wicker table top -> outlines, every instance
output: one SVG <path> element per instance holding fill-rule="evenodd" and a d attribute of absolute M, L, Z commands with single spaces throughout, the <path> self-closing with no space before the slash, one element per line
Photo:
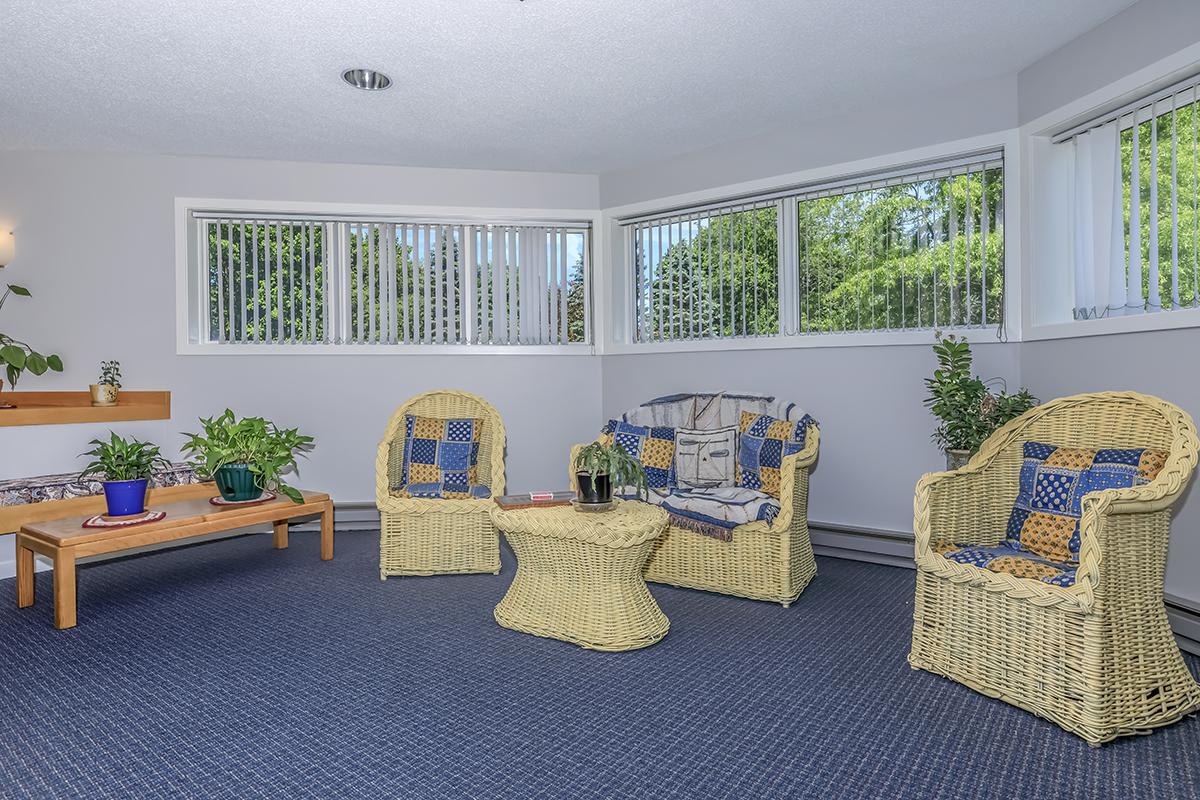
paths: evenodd
<path fill-rule="evenodd" d="M 572 506 L 561 506 L 542 508 L 502 509 L 496 507 L 491 512 L 493 521 L 497 527 L 506 532 L 530 534 L 563 539 L 572 539 L 610 547 L 630 547 L 660 536 L 668 524 L 668 515 L 663 509 L 645 503 L 630 501 L 617 501 L 616 507 L 610 511 L 601 513 L 580 513 Z"/>

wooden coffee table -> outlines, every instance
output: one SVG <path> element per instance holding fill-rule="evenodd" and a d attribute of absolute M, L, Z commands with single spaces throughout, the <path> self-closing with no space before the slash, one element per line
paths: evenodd
<path fill-rule="evenodd" d="M 113 529 L 82 528 L 82 524 L 90 515 L 31 523 L 23 526 L 16 536 L 18 608 L 33 606 L 35 600 L 34 553 L 45 555 L 53 560 L 55 628 L 64 629 L 76 626 L 76 560 L 81 557 L 116 552 L 269 522 L 274 524 L 274 547 L 281 549 L 288 547 L 288 521 L 295 518 L 316 515 L 321 517 L 320 551 L 322 560 L 333 559 L 333 503 L 326 493 L 303 491 L 303 503 L 297 504 L 284 497 L 253 505 L 213 506 L 206 497 L 148 506 L 149 510 L 166 512 L 166 517 L 158 522 Z"/>

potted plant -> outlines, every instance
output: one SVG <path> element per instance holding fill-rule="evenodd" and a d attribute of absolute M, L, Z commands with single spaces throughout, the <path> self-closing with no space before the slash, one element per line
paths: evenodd
<path fill-rule="evenodd" d="M 589 444 L 580 449 L 575 460 L 576 477 L 579 490 L 579 502 L 586 505 L 601 505 L 612 502 L 612 486 L 634 486 L 639 496 L 646 496 L 647 490 L 645 471 L 641 463 L 630 457 L 623 447 L 618 443 L 608 446 L 598 441 Z"/>
<path fill-rule="evenodd" d="M 931 438 L 945 451 L 948 470 L 956 469 L 964 465 L 990 435 L 1003 425 L 1036 405 L 1039 401 L 1024 387 L 1014 394 L 1008 394 L 1000 380 L 1000 388 L 994 392 L 984 381 L 972 374 L 972 354 L 967 339 L 951 335 L 941 338 L 939 333 L 939 341 L 933 348 L 938 360 L 938 367 L 925 383 L 929 393 L 925 403 L 940 421 Z"/>
<path fill-rule="evenodd" d="M 103 407 L 117 405 L 119 393 L 121 386 L 121 376 L 120 363 L 115 360 L 101 362 L 101 370 L 98 382 L 90 385 L 91 401 L 92 405 Z"/>
<path fill-rule="evenodd" d="M 283 482 L 281 474 L 297 466 L 296 457 L 311 449 L 314 439 L 309 436 L 299 434 L 297 429 L 280 429 L 272 422 L 260 417 L 238 418 L 227 408 L 223 414 L 215 418 L 201 418 L 202 433 L 184 433 L 188 440 L 183 449 L 195 456 L 194 466 L 200 475 L 214 480 L 223 498 L 228 501 L 241 502 L 258 499 L 264 491 L 278 491 L 298 503 L 303 502 L 299 491 Z"/>
<path fill-rule="evenodd" d="M 136 515 L 144 512 L 148 483 L 155 469 L 169 467 L 170 463 L 162 457 L 158 446 L 132 438 L 127 440 L 111 432 L 109 441 L 94 439 L 89 443 L 95 447 L 80 456 L 91 456 L 94 460 L 88 464 L 80 475 L 80 479 L 101 474 L 109 517 L 118 517 Z"/>
<path fill-rule="evenodd" d="M 3 365 L 9 385 L 14 388 L 25 369 L 36 375 L 43 375 L 48 369 L 58 372 L 63 372 L 63 363 L 58 355 L 44 356 L 26 343 L 15 339 L 0 331 L 0 365 Z M 0 297 L 0 310 L 11 295 L 30 297 L 31 293 L 23 287 L 8 283 L 6 290 Z M 0 409 L 15 407 L 5 402 L 0 394 Z M 0 380 L 0 393 L 3 391 L 3 380 Z"/>

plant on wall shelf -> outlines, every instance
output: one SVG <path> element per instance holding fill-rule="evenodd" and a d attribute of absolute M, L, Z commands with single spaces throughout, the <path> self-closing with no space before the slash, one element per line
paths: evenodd
<path fill-rule="evenodd" d="M 936 444 L 947 452 L 948 467 L 964 464 L 969 455 L 975 453 L 986 439 L 1003 425 L 1036 405 L 1038 401 L 1027 389 L 1022 388 L 1014 394 L 1007 393 L 1003 387 L 994 392 L 984 381 L 972 374 L 972 354 L 967 340 L 952 334 L 944 337 L 938 332 L 939 341 L 933 347 L 939 366 L 925 383 L 929 393 L 925 403 L 940 421 L 932 436 Z"/>
<path fill-rule="evenodd" d="M 580 491 L 581 502 L 592 504 L 611 502 L 611 487 L 633 486 L 639 496 L 645 497 L 648 493 L 644 466 L 630 456 L 620 444 L 615 443 L 610 446 L 597 441 L 580 448 L 575 460 L 576 476 Z"/>
<path fill-rule="evenodd" d="M 184 433 L 188 440 L 183 449 L 195 455 L 194 467 L 202 477 L 214 479 L 225 500 L 239 502 L 257 499 L 265 491 L 278 491 L 298 503 L 303 502 L 300 492 L 283 481 L 282 474 L 297 466 L 296 457 L 312 449 L 313 437 L 299 434 L 297 429 L 278 429 L 273 422 L 260 417 L 237 419 L 232 410 L 227 409 L 221 416 L 199 420 L 203 429 L 201 433 Z"/>
<path fill-rule="evenodd" d="M 96 384 L 91 384 L 89 388 L 91 393 L 93 406 L 111 406 L 117 403 L 121 386 L 121 373 L 119 360 L 101 361 L 100 376 Z"/>
<path fill-rule="evenodd" d="M 35 375 L 42 375 L 48 370 L 63 372 L 63 364 L 61 358 L 57 355 L 46 356 L 38 352 L 26 343 L 13 338 L 7 334 L 0 332 L 0 364 L 4 365 L 5 375 L 10 385 L 15 386 L 24 371 L 27 370 Z M 0 311 L 10 295 L 30 297 L 31 293 L 24 287 L 8 283 L 6 290 L 0 297 Z"/>

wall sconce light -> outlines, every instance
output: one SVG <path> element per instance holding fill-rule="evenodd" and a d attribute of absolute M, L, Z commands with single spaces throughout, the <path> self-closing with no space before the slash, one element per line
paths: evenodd
<path fill-rule="evenodd" d="M 12 261 L 15 255 L 15 243 L 13 233 L 0 231 L 0 268 L 4 267 Z"/>

